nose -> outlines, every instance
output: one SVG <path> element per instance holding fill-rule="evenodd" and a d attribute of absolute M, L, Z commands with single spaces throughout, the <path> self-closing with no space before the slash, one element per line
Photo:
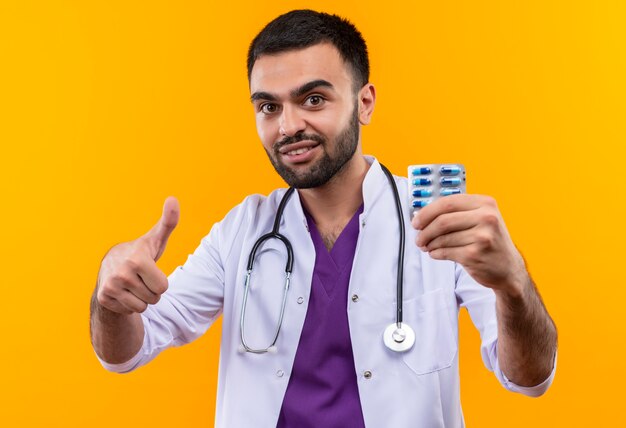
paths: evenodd
<path fill-rule="evenodd" d="M 303 132 L 306 127 L 306 122 L 297 108 L 289 106 L 284 106 L 281 115 L 279 119 L 279 131 L 282 136 L 293 136 L 299 132 Z"/>

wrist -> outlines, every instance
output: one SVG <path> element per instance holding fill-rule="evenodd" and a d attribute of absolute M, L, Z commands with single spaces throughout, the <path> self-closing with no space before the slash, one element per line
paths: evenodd
<path fill-rule="evenodd" d="M 527 295 L 527 290 L 533 287 L 531 278 L 526 271 L 522 274 L 516 275 L 500 287 L 494 290 L 497 298 L 507 301 L 518 301 L 523 300 L 525 295 Z"/>

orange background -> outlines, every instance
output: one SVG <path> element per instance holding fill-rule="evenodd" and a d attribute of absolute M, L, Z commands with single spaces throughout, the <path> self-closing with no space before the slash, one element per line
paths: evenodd
<path fill-rule="evenodd" d="M 625 348 L 622 306 L 626 293 L 621 267 L 624 256 L 624 179 L 626 131 L 626 10 L 623 1 L 463 1 L 451 2 L 309 1 L 254 2 L 168 1 L 54 1 L 1 0 L 0 5 L 0 224 L 2 228 L 0 322 L 2 333 L 0 392 L 0 427 L 213 426 L 219 325 L 190 346 L 168 351 L 139 371 L 122 376 L 103 371 L 94 357 L 88 334 L 88 304 L 101 257 L 111 245 L 142 235 L 158 219 L 164 197 L 175 194 L 181 202 L 182 219 L 159 265 L 168 273 L 185 259 L 215 222 L 250 192 L 266 193 L 283 184 L 271 168 L 257 138 L 246 81 L 245 58 L 248 43 L 262 26 L 281 12 L 305 6 L 348 16 L 368 40 L 378 100 L 373 122 L 364 132 L 364 152 L 375 154 L 398 175 L 411 163 L 464 162 L 468 172 L 468 192 L 494 195 L 517 245 L 521 248 L 560 333 L 559 366 L 553 388 L 538 401 L 506 392 L 481 364 L 477 334 L 465 313 L 461 314 L 462 401 L 468 427 L 612 427 L 622 420 Z"/>

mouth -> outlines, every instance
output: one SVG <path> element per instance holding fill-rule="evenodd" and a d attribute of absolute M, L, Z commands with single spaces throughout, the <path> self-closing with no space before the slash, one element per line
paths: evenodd
<path fill-rule="evenodd" d="M 309 140 L 307 141 L 302 141 L 295 143 L 285 145 L 279 148 L 278 153 L 285 155 L 294 155 L 304 153 L 319 145 L 321 143 L 314 141 Z"/>
<path fill-rule="evenodd" d="M 281 157 L 285 158 L 289 161 L 294 163 L 307 162 L 312 155 L 311 152 L 321 144 L 319 142 L 313 141 L 308 140 L 286 145 L 279 148 L 278 152 Z"/>
<path fill-rule="evenodd" d="M 311 147 L 306 147 L 292 150 L 285 153 L 282 153 L 289 156 L 299 155 L 307 152 L 314 148 L 316 146 L 309 146 Z"/>

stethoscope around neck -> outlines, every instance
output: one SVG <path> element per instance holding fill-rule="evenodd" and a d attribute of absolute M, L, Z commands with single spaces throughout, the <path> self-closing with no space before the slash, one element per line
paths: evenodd
<path fill-rule="evenodd" d="M 294 192 L 294 188 L 290 187 L 281 200 L 277 210 L 272 231 L 261 236 L 254 244 L 249 255 L 245 280 L 240 321 L 241 351 L 258 354 L 276 352 L 276 343 L 278 339 L 284 316 L 291 275 L 293 267 L 293 249 L 289 240 L 279 232 L 280 221 L 282 217 L 286 203 Z M 245 339 L 245 318 L 247 302 L 254 262 L 257 251 L 262 244 L 271 239 L 278 239 L 285 245 L 287 252 L 287 260 L 285 268 L 285 280 L 279 318 L 272 341 L 269 346 L 262 348 L 253 348 L 248 345 Z M 391 350 L 397 352 L 405 352 L 412 348 L 415 342 L 415 334 L 412 328 L 403 322 L 403 273 L 405 237 L 404 219 L 399 195 L 392 175 L 386 167 L 380 164 L 381 168 L 387 177 L 393 192 L 396 205 L 400 236 L 398 252 L 397 280 L 396 289 L 396 321 L 388 326 L 383 332 L 383 342 Z"/>

